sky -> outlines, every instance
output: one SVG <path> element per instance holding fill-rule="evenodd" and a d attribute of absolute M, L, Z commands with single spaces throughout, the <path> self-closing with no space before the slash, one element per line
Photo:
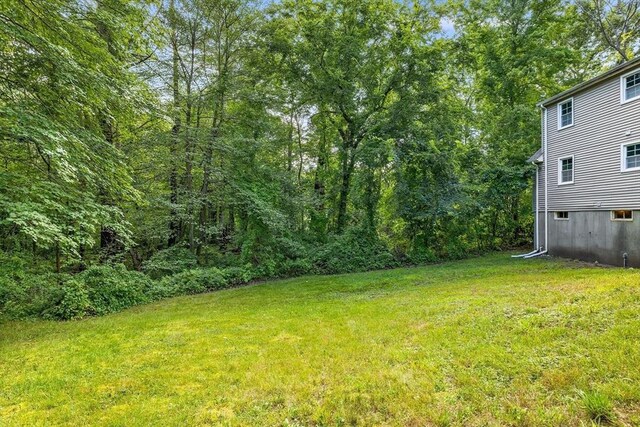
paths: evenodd
<path fill-rule="evenodd" d="M 454 35 L 455 34 L 455 30 L 454 23 L 450 18 L 446 17 L 442 17 L 441 19 L 440 17 L 440 23 L 441 29 L 445 36 L 450 37 Z"/>

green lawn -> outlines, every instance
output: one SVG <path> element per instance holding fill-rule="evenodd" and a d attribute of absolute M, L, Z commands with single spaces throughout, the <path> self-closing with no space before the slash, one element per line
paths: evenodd
<path fill-rule="evenodd" d="M 559 260 L 513 260 L 503 253 L 476 259 L 425 267 L 336 276 L 304 277 L 190 297 L 180 297 L 132 309 L 114 315 L 75 322 L 15 322 L 0 324 L 0 425 L 161 425 L 343 425 L 474 426 L 507 425 L 552 426 L 591 425 L 593 419 L 611 419 L 613 425 L 640 425 L 640 275 L 634 270 L 595 268 Z"/>

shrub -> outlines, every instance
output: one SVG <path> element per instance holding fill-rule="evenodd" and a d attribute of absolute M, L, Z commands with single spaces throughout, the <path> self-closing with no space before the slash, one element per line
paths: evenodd
<path fill-rule="evenodd" d="M 28 270 L 28 266 L 24 259 L 16 255 L 0 251 L 0 277 L 12 277 L 20 273 L 22 273 Z"/>
<path fill-rule="evenodd" d="M 43 317 L 54 306 L 62 299 L 63 293 L 62 285 L 68 276 L 64 275 L 57 275 L 52 273 L 44 274 L 29 274 L 22 272 L 23 273 L 12 277 L 6 276 L 0 276 L 0 313 L 5 316 L 12 318 L 20 318 Z"/>
<path fill-rule="evenodd" d="M 434 262 L 438 260 L 438 257 L 433 249 L 422 246 L 413 247 L 407 255 L 410 262 L 414 264 L 422 264 Z"/>
<path fill-rule="evenodd" d="M 195 268 L 198 263 L 197 257 L 189 249 L 174 246 L 168 249 L 162 250 L 153 255 L 150 259 L 143 263 L 143 271 L 153 278 L 159 278 Z"/>
<path fill-rule="evenodd" d="M 374 235 L 363 232 L 357 229 L 351 229 L 341 235 L 332 237 L 328 243 L 318 248 L 312 259 L 313 264 L 320 272 L 329 273 L 340 273 L 380 269 L 392 267 L 398 265 L 397 261 L 382 242 Z"/>
<path fill-rule="evenodd" d="M 198 267 L 205 268 L 215 267 L 221 269 L 229 267 L 237 267 L 242 265 L 242 261 L 240 256 L 232 251 L 228 251 L 222 250 L 216 246 L 203 246 L 200 251 L 198 256 Z M 197 266 L 193 266 L 192 268 L 196 268 Z"/>
<path fill-rule="evenodd" d="M 122 265 L 114 266 L 98 266 L 92 267 L 75 276 L 76 280 L 82 282 L 87 292 L 90 303 L 87 314 L 95 314 L 100 315 L 121 310 L 134 305 L 149 301 L 152 293 L 153 283 L 148 277 L 139 272 L 129 271 Z"/>
<path fill-rule="evenodd" d="M 316 271 L 310 259 L 296 259 L 294 260 L 284 260 L 278 267 L 278 277 L 292 277 L 315 273 Z"/>
<path fill-rule="evenodd" d="M 308 257 L 308 248 L 301 242 L 297 240 L 290 238 L 283 237 L 275 238 L 275 247 L 278 254 L 287 259 L 302 259 Z"/>
<path fill-rule="evenodd" d="M 61 297 L 60 301 L 54 306 L 48 309 L 43 313 L 43 317 L 64 320 L 78 319 L 84 317 L 88 312 L 92 311 L 92 306 L 86 286 L 82 281 L 75 279 L 71 279 L 66 282 L 62 288 Z"/>
<path fill-rule="evenodd" d="M 216 268 L 210 268 L 206 269 L 194 269 L 182 272 L 162 279 L 160 284 L 160 288 L 164 292 L 164 296 L 172 296 L 188 294 L 195 294 L 215 290 L 223 289 L 229 287 L 229 283 L 225 277 L 222 271 Z"/>
<path fill-rule="evenodd" d="M 249 265 L 248 267 L 229 267 L 222 270 L 222 272 L 229 285 L 235 286 L 250 282 L 254 277 L 253 273 Z"/>
<path fill-rule="evenodd" d="M 125 308 L 151 300 L 153 282 L 142 273 L 129 271 L 122 265 L 115 266 L 100 266 L 92 267 L 72 277 L 66 274 L 36 274 L 22 273 L 13 277 L 5 275 L 0 276 L 0 313 L 8 317 L 17 318 L 37 317 L 66 320 L 79 318 L 94 314 L 100 315 L 121 310 Z"/>
<path fill-rule="evenodd" d="M 278 269 L 278 265 L 275 260 L 271 259 L 266 259 L 261 262 L 256 266 L 252 268 L 252 273 L 255 279 L 266 279 L 278 276 L 277 275 Z"/>

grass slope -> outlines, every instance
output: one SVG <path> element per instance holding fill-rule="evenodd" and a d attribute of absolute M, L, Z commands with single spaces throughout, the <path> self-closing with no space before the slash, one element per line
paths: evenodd
<path fill-rule="evenodd" d="M 621 425 L 640 425 L 640 276 L 637 271 L 597 268 L 556 260 L 512 260 L 503 254 L 427 267 L 337 276 L 298 278 L 197 296 L 176 298 L 105 317 L 76 322 L 16 322 L 0 324 L 0 425 L 355 425 L 456 425 L 473 426 L 512 425 L 551 426 L 590 425 L 593 420 Z"/>

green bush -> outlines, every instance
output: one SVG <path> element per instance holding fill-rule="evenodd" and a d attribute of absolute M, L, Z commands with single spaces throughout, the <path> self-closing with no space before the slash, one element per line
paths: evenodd
<path fill-rule="evenodd" d="M 174 296 L 188 294 L 195 294 L 215 290 L 223 289 L 230 286 L 228 281 L 222 271 L 216 268 L 209 268 L 207 269 L 194 269 L 185 271 L 162 279 L 159 286 L 163 296 Z"/>
<path fill-rule="evenodd" d="M 198 263 L 197 257 L 189 249 L 174 246 L 168 249 L 162 250 L 153 255 L 150 259 L 143 263 L 143 271 L 153 278 L 159 278 L 175 274 L 184 271 L 196 268 Z"/>
<path fill-rule="evenodd" d="M 89 294 L 85 285 L 81 280 L 71 279 L 66 282 L 62 287 L 61 298 L 59 302 L 54 306 L 48 309 L 43 313 L 43 317 L 65 320 L 78 319 L 83 317 L 89 312 L 93 311 L 92 305 L 89 298 Z"/>
<path fill-rule="evenodd" d="M 98 266 L 92 267 L 75 276 L 76 280 L 81 281 L 86 289 L 90 303 L 88 314 L 102 315 L 108 313 L 118 311 L 131 306 L 149 301 L 152 293 L 153 283 L 150 278 L 140 272 L 128 271 L 122 264 L 113 266 Z"/>
<path fill-rule="evenodd" d="M 255 279 L 266 279 L 276 277 L 278 272 L 278 264 L 275 260 L 271 259 L 265 259 L 257 265 L 252 268 L 252 274 Z"/>
<path fill-rule="evenodd" d="M 235 286 L 250 282 L 254 278 L 254 274 L 250 266 L 246 267 L 229 267 L 222 270 L 222 272 L 229 285 Z"/>
<path fill-rule="evenodd" d="M 301 242 L 295 239 L 289 238 L 281 237 L 276 239 L 275 240 L 277 253 L 283 257 L 287 259 L 302 259 L 308 257 L 308 248 Z"/>
<path fill-rule="evenodd" d="M 14 254 L 10 254 L 0 250 L 0 277 L 12 277 L 19 274 L 23 273 L 29 269 L 29 268 L 24 258 Z"/>
<path fill-rule="evenodd" d="M 292 260 L 283 260 L 278 267 L 278 271 L 277 275 L 280 277 L 292 277 L 305 275 L 310 274 L 317 272 L 311 260 L 307 259 L 296 259 Z"/>
<path fill-rule="evenodd" d="M 215 248 L 201 253 L 202 261 L 213 264 L 219 261 L 227 268 L 197 268 L 198 262 L 195 255 L 185 248 L 175 247 L 158 252 L 143 264 L 146 274 L 127 270 L 124 265 L 110 265 L 94 266 L 76 275 L 43 273 L 43 268 L 51 268 L 49 264 L 28 262 L 23 257 L 0 252 L 0 316 L 17 318 L 36 317 L 58 319 L 75 319 L 90 315 L 101 315 L 122 310 L 131 306 L 171 296 L 202 293 L 241 285 L 256 279 L 299 276 L 307 274 L 340 273 L 389 268 L 399 265 L 398 260 L 375 234 L 352 228 L 341 235 L 331 236 L 328 241 L 314 248 L 290 238 L 275 238 L 268 241 L 272 246 L 262 248 L 262 258 L 251 260 L 256 266 L 246 263 L 241 266 L 242 257 L 231 252 L 222 252 Z M 409 262 L 422 263 L 436 260 L 440 253 L 428 248 L 420 250 L 414 248 L 407 258 Z M 441 248 L 450 258 L 463 256 L 465 247 L 460 240 Z"/>
<path fill-rule="evenodd" d="M 318 248 L 312 259 L 313 266 L 320 272 L 327 273 L 341 273 L 381 269 L 397 266 L 398 262 L 384 244 L 375 236 L 356 229 L 351 229 L 341 235 L 332 237 L 328 243 Z"/>
<path fill-rule="evenodd" d="M 198 265 L 201 268 L 209 268 L 214 267 L 222 269 L 230 267 L 239 267 L 243 265 L 242 258 L 232 251 L 225 251 L 214 245 L 215 246 L 204 246 L 200 249 L 198 257 Z M 196 266 L 191 267 L 196 269 Z"/>
<path fill-rule="evenodd" d="M 23 272 L 12 277 L 0 274 L 0 314 L 13 318 L 23 318 L 36 317 L 65 320 L 79 318 L 89 315 L 100 315 L 113 312 L 151 300 L 153 293 L 153 282 L 144 274 L 127 270 L 122 264 L 115 266 L 100 266 L 92 267 L 72 277 L 66 274 L 31 274 Z"/>
<path fill-rule="evenodd" d="M 434 262 L 438 260 L 438 256 L 433 249 L 422 246 L 414 246 L 407 255 L 409 261 L 414 264 L 421 264 Z"/>
<path fill-rule="evenodd" d="M 22 318 L 43 317 L 63 298 L 63 289 L 62 285 L 68 277 L 67 275 L 57 275 L 52 273 L 44 274 L 30 274 L 22 272 L 11 277 L 7 275 L 0 276 L 0 314 L 10 318 Z"/>

